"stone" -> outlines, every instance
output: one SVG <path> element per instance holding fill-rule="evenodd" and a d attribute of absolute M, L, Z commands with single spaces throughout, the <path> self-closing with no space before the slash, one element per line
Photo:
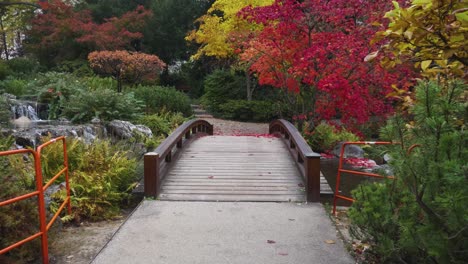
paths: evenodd
<path fill-rule="evenodd" d="M 386 153 L 386 155 L 385 153 L 383 157 L 384 163 L 389 163 L 392 159 L 392 158 L 390 154 Z"/>
<path fill-rule="evenodd" d="M 344 152 L 344 158 L 354 157 L 357 158 L 363 158 L 364 156 L 364 150 L 360 147 L 356 145 L 347 145 Z M 344 142 L 339 142 L 334 148 L 332 152 L 332 154 L 333 154 L 338 157 L 340 156 L 341 148 Z"/>
<path fill-rule="evenodd" d="M 22 116 L 18 118 L 11 121 L 15 126 L 15 127 L 20 128 L 26 128 L 30 126 L 31 120 L 26 116 Z"/>
<path fill-rule="evenodd" d="M 146 137 L 152 137 L 153 135 L 151 131 L 152 130 L 147 127 L 142 125 L 135 125 L 127 121 L 117 120 L 113 120 L 107 125 L 107 129 L 109 133 L 109 134 L 118 139 L 129 139 L 139 135 L 136 134 L 144 135 Z"/>

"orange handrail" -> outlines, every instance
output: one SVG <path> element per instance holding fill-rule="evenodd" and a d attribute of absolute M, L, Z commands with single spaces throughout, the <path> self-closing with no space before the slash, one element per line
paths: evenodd
<path fill-rule="evenodd" d="M 69 177 L 68 172 L 69 169 L 65 137 L 63 136 L 51 140 L 39 146 L 36 151 L 29 149 L 12 150 L 0 152 L 0 156 L 23 154 L 31 154 L 34 158 L 35 177 L 36 185 L 36 191 L 16 197 L 0 202 L 0 207 L 38 195 L 39 226 L 40 231 L 7 247 L 0 250 L 0 255 L 5 253 L 26 243 L 40 236 L 41 240 L 42 262 L 45 264 L 49 264 L 48 251 L 48 239 L 47 232 L 63 209 L 68 204 L 68 214 L 71 214 L 70 193 Z M 58 141 L 63 141 L 64 163 L 64 167 L 43 186 L 42 164 L 40 155 L 43 148 Z M 44 193 L 47 189 L 58 177 L 65 173 L 67 196 L 66 198 L 59 208 L 59 209 L 48 223 L 46 221 L 46 211 L 44 197 Z"/>
<path fill-rule="evenodd" d="M 347 145 L 386 145 L 397 144 L 392 142 L 386 142 L 364 141 L 360 141 L 356 142 L 344 142 L 341 148 L 339 164 L 335 189 L 333 203 L 333 214 L 336 215 L 336 204 L 338 199 L 346 200 L 347 201 L 354 202 L 355 200 L 351 197 L 339 194 L 339 189 L 341 178 L 341 173 L 343 172 L 367 177 L 384 178 L 394 179 L 394 176 L 385 176 L 373 173 L 361 172 L 362 171 L 349 170 L 343 169 L 343 157 L 345 149 Z"/>

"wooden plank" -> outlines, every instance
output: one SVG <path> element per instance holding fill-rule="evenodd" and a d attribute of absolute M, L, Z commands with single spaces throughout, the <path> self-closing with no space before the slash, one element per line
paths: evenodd
<path fill-rule="evenodd" d="M 181 152 L 179 158 L 168 173 L 162 185 L 160 200 L 214 201 L 305 201 L 304 183 L 296 164 L 280 139 L 274 138 L 239 137 L 211 136 L 197 139 Z M 326 184 L 326 179 L 321 180 L 320 184 Z"/>
<path fill-rule="evenodd" d="M 229 201 L 236 202 L 234 201 L 253 202 L 304 202 L 304 195 L 277 195 L 273 196 L 269 195 L 216 195 L 203 195 L 201 194 L 197 195 L 189 194 L 191 195 L 177 194 L 169 194 L 161 193 L 160 200 L 173 201 Z"/>

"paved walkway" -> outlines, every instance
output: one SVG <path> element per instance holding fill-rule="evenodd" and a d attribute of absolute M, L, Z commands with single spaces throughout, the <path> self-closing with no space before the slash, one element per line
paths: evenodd
<path fill-rule="evenodd" d="M 325 264 L 354 263 L 337 237 L 336 230 L 332 225 L 321 204 L 222 202 L 174 202 L 145 200 L 137 209 L 92 263 L 97 264 L 139 263 L 178 264 L 275 264 Z"/>

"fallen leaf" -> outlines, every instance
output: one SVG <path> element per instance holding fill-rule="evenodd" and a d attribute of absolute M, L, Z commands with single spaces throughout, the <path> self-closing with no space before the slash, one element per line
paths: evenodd
<path fill-rule="evenodd" d="M 295 221 L 295 219 L 290 219 L 292 218 L 288 219 L 290 221 Z"/>
<path fill-rule="evenodd" d="M 279 252 L 278 255 L 285 256 L 287 256 L 289 254 L 284 252 Z"/>
<path fill-rule="evenodd" d="M 333 240 L 325 240 L 324 242 L 328 244 L 334 244 L 337 243 Z"/>
<path fill-rule="evenodd" d="M 297 185 L 300 187 L 304 187 L 304 184 L 300 183 Z"/>
<path fill-rule="evenodd" d="M 215 177 L 213 176 L 208 176 L 209 179 L 213 179 Z"/>
<path fill-rule="evenodd" d="M 277 242 L 273 240 L 272 240 L 267 240 L 268 245 L 269 244 L 273 244 Z"/>

